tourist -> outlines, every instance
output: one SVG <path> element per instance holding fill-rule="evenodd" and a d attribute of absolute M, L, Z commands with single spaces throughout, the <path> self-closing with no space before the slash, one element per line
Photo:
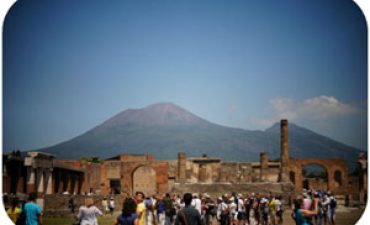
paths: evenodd
<path fill-rule="evenodd" d="M 250 212 L 252 205 L 252 197 L 251 199 L 249 193 L 247 193 L 244 197 L 244 205 L 246 216 L 246 220 L 247 224 L 250 224 L 249 217 L 250 219 Z"/>
<path fill-rule="evenodd" d="M 259 195 L 258 193 L 253 197 L 251 202 L 251 206 L 248 213 L 246 211 L 247 220 L 249 225 L 258 225 L 260 220 L 259 201 L 260 203 Z"/>
<path fill-rule="evenodd" d="M 261 218 L 260 220 L 262 225 L 267 225 L 268 223 L 269 207 L 268 208 L 269 203 L 268 199 L 266 197 L 262 197 L 260 203 L 260 214 Z"/>
<path fill-rule="evenodd" d="M 110 214 L 113 215 L 113 214 L 115 207 L 115 202 L 113 197 L 111 197 L 109 201 L 108 207 L 109 207 Z"/>
<path fill-rule="evenodd" d="M 40 206 L 36 204 L 36 200 L 37 196 L 35 192 L 29 194 L 28 201 L 24 206 L 22 210 L 24 209 L 25 213 L 25 219 L 26 217 L 25 225 L 42 225 L 42 219 L 41 208 Z"/>
<path fill-rule="evenodd" d="M 237 204 L 234 202 L 238 200 L 233 197 L 232 196 L 229 200 L 229 207 L 230 215 L 229 213 L 231 224 L 233 225 L 237 225 Z"/>
<path fill-rule="evenodd" d="M 314 196 L 314 197 L 319 199 L 318 204 L 318 213 L 316 217 L 315 218 L 316 225 L 322 225 L 322 221 L 323 221 L 327 214 L 324 214 L 322 203 L 323 203 L 323 199 L 320 193 L 318 192 L 316 192 Z"/>
<path fill-rule="evenodd" d="M 178 224 L 187 225 L 201 225 L 201 218 L 200 214 L 198 210 L 191 207 L 192 199 L 192 195 L 189 193 L 185 193 L 183 199 L 185 204 L 185 208 L 181 209 L 177 214 L 175 222 L 175 225 L 180 225 Z"/>
<path fill-rule="evenodd" d="M 275 200 L 276 206 L 276 220 L 277 218 L 276 223 L 279 224 L 283 224 L 283 205 L 282 198 L 279 194 L 279 196 L 277 196 Z"/>
<path fill-rule="evenodd" d="M 103 215 L 103 214 L 95 205 L 94 207 L 94 202 L 92 198 L 91 197 L 87 197 L 86 199 L 85 197 L 85 205 L 84 205 L 79 208 L 79 212 L 77 216 L 78 220 L 80 221 L 80 225 L 98 225 L 97 217 L 95 216 L 99 215 Z"/>
<path fill-rule="evenodd" d="M 122 211 L 121 215 L 118 216 L 114 224 L 112 225 L 137 225 L 139 224 L 138 219 L 136 212 L 137 205 L 134 199 L 130 198 L 126 198 L 123 204 Z"/>
<path fill-rule="evenodd" d="M 207 225 L 211 225 L 212 223 L 213 218 L 216 214 L 217 210 L 217 208 L 214 202 L 208 194 L 205 194 L 205 224 Z"/>
<path fill-rule="evenodd" d="M 145 197 L 144 193 L 139 191 L 140 192 L 136 192 L 135 197 L 137 205 L 136 211 L 138 218 L 138 225 L 147 225 L 145 224 L 146 218 L 145 220 L 146 212 L 146 208 L 144 203 L 144 199 Z"/>
<path fill-rule="evenodd" d="M 336 224 L 335 222 L 335 218 L 336 212 L 337 202 L 334 196 L 335 195 L 332 195 L 329 191 L 328 196 L 329 194 L 329 200 L 328 217 L 329 223 L 330 225 L 334 225 Z"/>
<path fill-rule="evenodd" d="M 68 207 L 71 211 L 72 214 L 76 213 L 75 212 L 75 208 L 76 206 L 74 202 L 74 198 L 72 197 L 71 197 L 68 202 Z"/>
<path fill-rule="evenodd" d="M 158 195 L 157 196 L 157 200 L 156 209 L 158 221 L 158 225 L 165 225 L 165 205 L 162 198 Z"/>
<path fill-rule="evenodd" d="M 201 213 L 201 201 L 198 197 L 198 194 L 193 194 L 192 204 L 191 202 L 192 207 L 196 209 L 197 211 L 198 209 L 198 211 L 201 216 L 202 211 Z M 186 204 L 185 205 L 186 207 Z"/>
<path fill-rule="evenodd" d="M 106 197 L 104 197 L 102 201 L 102 205 L 104 214 L 107 214 L 109 210 L 108 203 L 108 201 Z"/>
<path fill-rule="evenodd" d="M 151 197 L 153 204 L 152 209 L 153 219 L 153 223 L 156 225 L 158 225 L 158 220 L 157 207 L 158 199 L 156 194 L 153 194 L 152 199 Z"/>
<path fill-rule="evenodd" d="M 219 202 L 217 210 L 217 217 L 220 222 L 221 225 L 228 225 L 230 224 L 229 211 L 228 200 L 227 195 L 223 195 L 223 197 L 219 199 Z"/>
<path fill-rule="evenodd" d="M 174 215 L 174 209 L 175 211 L 174 205 L 169 193 L 166 193 L 166 194 L 163 200 L 165 209 L 165 225 L 171 225 L 173 219 L 172 219 Z"/>
<path fill-rule="evenodd" d="M 146 221 L 146 225 L 153 225 L 154 221 L 153 210 L 153 199 L 149 196 L 147 196 L 144 201 L 144 202 L 146 209 L 145 219 Z"/>
<path fill-rule="evenodd" d="M 236 200 L 237 206 L 237 216 L 238 224 L 240 225 L 244 225 L 246 220 L 247 215 L 246 214 L 246 209 L 244 204 L 244 200 L 240 197 L 239 197 L 240 195 L 235 194 L 235 198 L 238 200 Z"/>
<path fill-rule="evenodd" d="M 304 207 L 304 202 L 302 197 L 298 197 L 294 202 L 294 206 L 293 217 L 294 221 L 295 219 L 296 225 L 308 225 L 312 224 L 312 217 L 317 215 L 318 213 L 318 200 L 316 197 L 314 200 L 314 209 L 312 210 L 306 210 Z"/>
<path fill-rule="evenodd" d="M 12 201 L 11 207 L 10 208 L 6 210 L 7 215 L 8 215 L 12 222 L 16 223 L 18 217 L 19 217 L 21 210 L 19 206 L 19 200 L 16 198 L 15 197 Z"/>
<path fill-rule="evenodd" d="M 274 195 L 272 194 L 270 194 L 268 205 L 269 211 L 269 219 L 270 223 L 268 224 L 275 225 L 276 223 L 276 200 Z"/>

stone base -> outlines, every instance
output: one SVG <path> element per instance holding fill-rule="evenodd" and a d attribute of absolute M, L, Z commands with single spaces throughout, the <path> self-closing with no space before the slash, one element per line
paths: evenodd
<path fill-rule="evenodd" d="M 281 195 L 287 200 L 289 198 L 290 194 L 294 194 L 294 186 L 291 182 L 281 183 L 276 183 L 267 182 L 263 183 L 244 183 L 240 184 L 222 183 L 204 184 L 206 183 L 184 183 L 186 184 L 174 183 L 171 191 L 169 192 L 183 194 L 188 192 L 191 193 L 200 193 L 198 194 L 206 193 L 213 197 L 218 197 L 225 193 L 230 194 L 231 192 L 242 193 L 251 193 L 251 192 L 263 194 L 267 194 L 271 193 Z"/>

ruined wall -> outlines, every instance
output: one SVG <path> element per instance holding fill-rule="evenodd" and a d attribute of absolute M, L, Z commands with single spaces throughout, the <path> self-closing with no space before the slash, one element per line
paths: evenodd
<path fill-rule="evenodd" d="M 186 160 L 186 182 L 189 183 L 199 183 L 197 182 L 206 183 L 210 183 L 214 182 L 219 179 L 218 178 L 220 163 L 217 162 L 213 163 L 205 163 L 199 164 L 201 163 L 196 163 L 190 160 Z"/>
<path fill-rule="evenodd" d="M 252 175 L 253 171 L 252 168 L 251 163 L 247 163 L 229 162 L 224 162 L 220 165 L 220 169 L 218 182 L 225 183 L 247 183 L 252 182 Z"/>
<path fill-rule="evenodd" d="M 182 194 L 187 192 L 200 193 L 206 193 L 213 197 L 218 197 L 226 193 L 230 194 L 231 192 L 242 193 L 252 193 L 250 192 L 259 193 L 265 195 L 270 193 L 270 192 L 283 195 L 284 199 L 288 199 L 290 195 L 294 193 L 294 186 L 289 182 L 285 183 L 249 183 L 235 184 L 227 183 L 207 184 L 195 183 L 191 184 L 185 183 L 187 184 L 182 184 L 176 183 L 171 191 L 175 193 Z"/>
<path fill-rule="evenodd" d="M 83 205 L 85 200 L 86 196 L 78 195 L 67 195 L 57 194 L 54 194 L 50 195 L 45 195 L 43 214 L 48 217 L 51 216 L 56 216 L 61 217 L 59 216 L 68 217 L 74 217 L 78 212 L 79 207 Z M 98 207 L 99 209 L 103 211 L 102 202 L 104 196 L 101 196 L 96 195 L 92 196 L 87 197 L 91 197 L 94 201 L 94 205 Z M 120 211 L 122 208 L 122 204 L 124 199 L 119 196 L 109 196 L 114 198 L 115 203 L 116 207 L 116 211 Z M 75 205 L 76 205 L 75 211 L 75 215 L 71 213 L 71 211 L 68 207 L 68 201 L 69 201 L 71 197 L 73 197 Z"/>

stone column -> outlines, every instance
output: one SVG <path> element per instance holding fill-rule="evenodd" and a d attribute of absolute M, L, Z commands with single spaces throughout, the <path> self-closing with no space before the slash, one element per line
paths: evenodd
<path fill-rule="evenodd" d="M 53 194 L 53 183 L 52 168 L 51 168 L 47 170 L 46 177 L 46 194 Z"/>
<path fill-rule="evenodd" d="M 35 174 L 36 172 L 34 168 L 32 167 L 27 167 L 27 192 L 28 194 L 35 191 L 36 174 Z"/>
<path fill-rule="evenodd" d="M 59 180 L 58 185 L 58 191 L 56 192 L 61 193 L 63 193 L 64 181 L 65 183 L 64 178 L 62 175 L 62 170 L 60 169 L 58 169 L 58 182 Z"/>
<path fill-rule="evenodd" d="M 280 177 L 279 181 L 282 182 L 289 182 L 289 175 L 288 170 L 289 160 L 288 141 L 288 120 L 284 119 L 282 120 L 281 121 L 280 127 L 281 129 L 281 160 Z"/>
<path fill-rule="evenodd" d="M 260 156 L 260 181 L 262 182 L 266 182 L 268 181 L 267 176 L 269 167 L 268 169 L 268 154 L 266 153 L 261 153 Z"/>
<path fill-rule="evenodd" d="M 181 183 L 185 183 L 186 181 L 186 157 L 184 152 L 180 152 L 179 154 L 178 152 L 178 182 Z"/>
<path fill-rule="evenodd" d="M 37 192 L 38 196 L 42 196 L 44 193 L 44 173 L 42 168 L 40 168 L 37 170 L 37 174 L 36 178 L 37 177 L 36 181 L 37 187 Z"/>

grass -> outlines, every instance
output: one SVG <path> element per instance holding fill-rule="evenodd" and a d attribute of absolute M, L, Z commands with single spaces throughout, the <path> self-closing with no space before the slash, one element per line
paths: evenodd
<path fill-rule="evenodd" d="M 71 217 L 46 217 L 48 218 L 43 218 L 44 225 L 71 225 L 73 224 L 75 220 Z M 116 217 L 115 215 L 113 216 L 109 215 L 105 215 L 105 216 L 98 217 L 98 224 L 101 225 L 111 225 L 113 224 Z"/>

